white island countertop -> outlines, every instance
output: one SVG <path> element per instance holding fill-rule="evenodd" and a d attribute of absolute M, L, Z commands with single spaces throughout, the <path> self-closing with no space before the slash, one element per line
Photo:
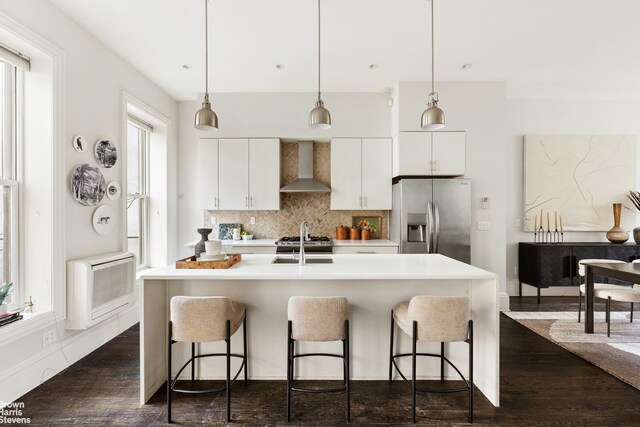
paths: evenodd
<path fill-rule="evenodd" d="M 372 254 L 367 256 L 355 255 L 307 255 L 307 259 L 332 257 L 333 264 L 307 264 L 303 266 L 296 264 L 273 264 L 274 254 L 269 255 L 242 255 L 242 261 L 227 269 L 176 269 L 174 265 L 149 270 L 142 273 L 140 277 L 144 279 L 179 280 L 185 279 L 222 280 L 368 280 L 457 279 L 497 279 L 497 275 L 438 254 Z M 284 258 L 291 255 L 278 255 Z"/>

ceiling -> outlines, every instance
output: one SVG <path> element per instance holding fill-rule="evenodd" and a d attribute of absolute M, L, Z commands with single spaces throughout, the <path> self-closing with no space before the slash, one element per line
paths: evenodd
<path fill-rule="evenodd" d="M 438 0 L 436 4 L 436 81 L 500 81 L 516 87 L 527 86 L 536 91 L 551 88 L 555 91 L 592 92 L 602 97 L 640 98 L 640 0 Z M 209 4 L 210 26 L 210 92 L 315 92 L 317 85 L 317 0 L 211 0 Z M 429 1 L 425 0 L 322 0 L 322 92 L 383 92 L 399 81 L 421 81 L 430 79 Z M 178 100 L 194 100 L 204 89 L 204 0 L 49 0 L 83 27 Z M 460 69 L 466 63 L 473 64 L 470 69 Z"/>

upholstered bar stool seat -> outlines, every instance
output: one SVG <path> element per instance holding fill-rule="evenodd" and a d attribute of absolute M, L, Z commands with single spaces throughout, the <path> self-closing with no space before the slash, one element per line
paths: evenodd
<path fill-rule="evenodd" d="M 227 421 L 230 421 L 230 396 L 231 386 L 244 368 L 244 381 L 247 382 L 247 355 L 246 310 L 243 304 L 221 296 L 202 297 L 184 296 L 174 296 L 170 302 L 170 318 L 168 326 L 167 388 L 168 422 L 171 423 L 171 405 L 172 391 L 193 394 L 210 393 L 222 391 L 226 391 L 226 401 Z M 223 355 L 226 359 L 226 378 L 225 385 L 220 388 L 203 390 L 194 388 L 182 389 L 176 387 L 177 380 L 182 372 L 187 366 L 191 365 L 191 382 L 195 384 L 195 359 Z M 191 342 L 191 357 L 180 369 L 173 380 L 172 377 L 172 345 L 178 342 Z M 226 353 L 195 354 L 195 343 L 226 341 Z M 231 337 L 238 329 L 243 324 L 243 354 L 231 354 Z M 242 363 L 232 380 L 230 371 L 231 357 L 242 358 Z"/>
<path fill-rule="evenodd" d="M 410 301 L 397 303 L 391 313 L 389 381 L 391 381 L 394 367 L 403 379 L 411 384 L 412 394 L 412 421 L 416 423 L 416 392 L 429 392 L 446 393 L 468 391 L 469 407 L 469 421 L 473 422 L 473 323 L 470 317 L 469 299 L 465 297 L 433 296 L 414 296 Z M 416 368 L 417 356 L 437 357 L 441 360 L 440 372 L 442 381 L 444 381 L 444 362 L 448 363 L 458 374 L 464 383 L 464 387 L 456 389 L 431 389 L 417 388 L 416 381 Z M 452 364 L 445 355 L 444 348 L 444 343 L 461 341 L 469 343 L 469 380 L 465 379 L 456 366 Z M 394 354 L 394 327 L 396 323 L 403 332 L 412 338 L 412 353 Z M 440 354 L 417 352 L 417 341 L 441 342 Z M 412 373 L 410 382 L 398 367 L 396 358 L 411 356 L 412 360 Z"/>
<path fill-rule="evenodd" d="M 291 420 L 291 392 L 340 392 L 345 391 L 346 397 L 346 421 L 350 422 L 350 385 L 349 362 L 349 322 L 348 317 L 349 307 L 348 300 L 343 297 L 316 297 L 294 296 L 289 299 L 288 308 L 287 395 L 287 421 Z M 295 359 L 309 356 L 322 356 L 339 358 L 343 359 L 343 373 L 344 383 L 341 387 L 333 388 L 306 388 L 294 385 L 294 363 Z M 312 341 L 319 342 L 342 341 L 343 347 L 343 355 L 327 353 L 295 353 L 295 341 Z"/>

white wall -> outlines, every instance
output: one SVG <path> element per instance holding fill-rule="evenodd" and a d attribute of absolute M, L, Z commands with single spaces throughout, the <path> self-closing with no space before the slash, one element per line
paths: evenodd
<path fill-rule="evenodd" d="M 508 175 L 507 250 L 507 276 L 510 295 L 517 295 L 517 286 L 518 280 L 515 274 L 515 269 L 518 265 L 518 241 L 532 241 L 532 233 L 525 233 L 515 227 L 516 219 L 523 219 L 523 135 L 530 134 L 619 134 L 640 135 L 640 100 L 541 100 L 509 99 L 507 103 L 507 114 L 505 118 L 509 127 L 508 131 L 507 162 L 509 169 Z M 565 241 L 607 241 L 604 232 L 565 232 Z M 543 290 L 543 294 L 558 293 L 568 295 L 576 295 L 576 288 L 560 288 L 556 289 Z M 535 294 L 535 288 L 523 286 L 523 294 Z M 630 232 L 630 240 L 634 239 Z M 613 215 L 611 219 L 613 225 Z"/>
<path fill-rule="evenodd" d="M 0 0 L 0 9 L 3 20 L 14 21 L 23 33 L 33 33 L 34 38 L 41 37 L 63 53 L 62 99 L 63 111 L 56 112 L 63 132 L 53 138 L 53 152 L 62 155 L 62 170 L 51 180 L 64 179 L 62 194 L 53 194 L 53 198 L 61 198 L 64 217 L 62 238 L 52 243 L 51 251 L 64 254 L 64 260 L 123 250 L 123 219 L 119 218 L 117 232 L 107 236 L 99 236 L 92 229 L 91 218 L 94 208 L 79 206 L 72 197 L 69 184 L 73 166 L 85 162 L 96 163 L 92 153 L 93 142 L 100 137 L 110 138 L 116 145 L 120 160 L 125 153 L 122 126 L 122 96 L 125 91 L 163 114 L 175 123 L 177 105 L 165 92 L 117 56 L 46 0 Z M 0 345 L 0 358 L 3 362 L 0 372 L 0 401 L 11 401 L 110 339 L 115 335 L 137 321 L 137 309 L 104 323 L 92 330 L 81 333 L 68 333 L 63 326 L 64 307 L 57 303 L 54 314 L 42 316 L 38 322 L 20 322 L 4 327 L 1 332 L 4 339 Z M 39 287 L 53 289 L 52 301 L 59 301 L 65 286 L 63 277 L 52 276 L 45 271 L 40 277 L 33 275 Z M 107 182 L 114 180 L 124 184 L 124 162 L 120 161 L 111 169 L 101 168 Z M 92 143 L 90 151 L 78 153 L 72 148 L 71 138 L 81 133 Z M 168 131 L 171 170 L 175 170 L 175 144 L 177 133 L 175 126 L 171 124 Z M 56 329 L 56 343 L 42 348 L 42 332 Z M 123 196 L 118 202 L 104 201 L 117 211 L 127 198 Z M 167 243 L 175 248 L 175 228 L 167 236 Z M 175 195 L 175 180 L 168 182 L 169 195 Z M 28 152 L 24 156 L 37 156 L 38 153 Z M 35 300 L 36 310 L 40 308 L 39 300 Z M 168 204 L 175 206 L 175 196 Z M 25 211 L 23 215 L 33 214 Z M 53 266 L 59 269 L 65 266 Z"/>
<path fill-rule="evenodd" d="M 178 230 L 179 255 L 185 257 L 193 251 L 183 246 L 200 238 L 195 230 L 203 225 L 202 211 L 198 210 L 196 176 L 195 168 L 197 151 L 196 144 L 198 136 L 221 137 L 272 137 L 326 141 L 333 137 L 391 137 L 391 108 L 388 104 L 389 95 L 370 93 L 357 93 L 323 94 L 323 99 L 332 116 L 332 128 L 325 131 L 312 130 L 308 126 L 308 115 L 315 103 L 316 95 L 312 93 L 267 93 L 263 94 L 214 94 L 211 99 L 212 107 L 219 119 L 219 132 L 201 132 L 194 129 L 194 114 L 201 107 L 199 102 L 179 102 L 178 186 Z"/>
<path fill-rule="evenodd" d="M 507 127 L 504 121 L 506 113 L 505 86 L 501 83 L 484 82 L 474 83 L 437 83 L 440 101 L 439 106 L 445 111 L 446 131 L 466 131 L 466 177 L 471 178 L 471 264 L 500 275 L 500 292 L 506 291 L 506 269 L 505 256 L 508 167 L 507 162 Z M 398 127 L 399 131 L 420 131 L 421 115 L 425 108 L 430 86 L 427 82 L 400 82 L 395 102 L 399 104 L 399 114 Z M 491 231 L 477 231 L 477 221 L 487 221 L 491 223 Z M 480 209 L 480 197 L 488 197 L 490 205 L 489 209 Z M 502 300 L 502 307 L 507 303 Z"/>

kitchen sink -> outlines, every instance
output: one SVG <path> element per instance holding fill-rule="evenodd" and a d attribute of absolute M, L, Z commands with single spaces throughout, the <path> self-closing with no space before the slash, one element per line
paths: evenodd
<path fill-rule="evenodd" d="M 299 260 L 289 257 L 275 257 L 272 262 L 274 264 L 298 264 Z M 333 263 L 333 258 L 306 258 L 305 261 L 306 264 L 328 264 Z"/>

